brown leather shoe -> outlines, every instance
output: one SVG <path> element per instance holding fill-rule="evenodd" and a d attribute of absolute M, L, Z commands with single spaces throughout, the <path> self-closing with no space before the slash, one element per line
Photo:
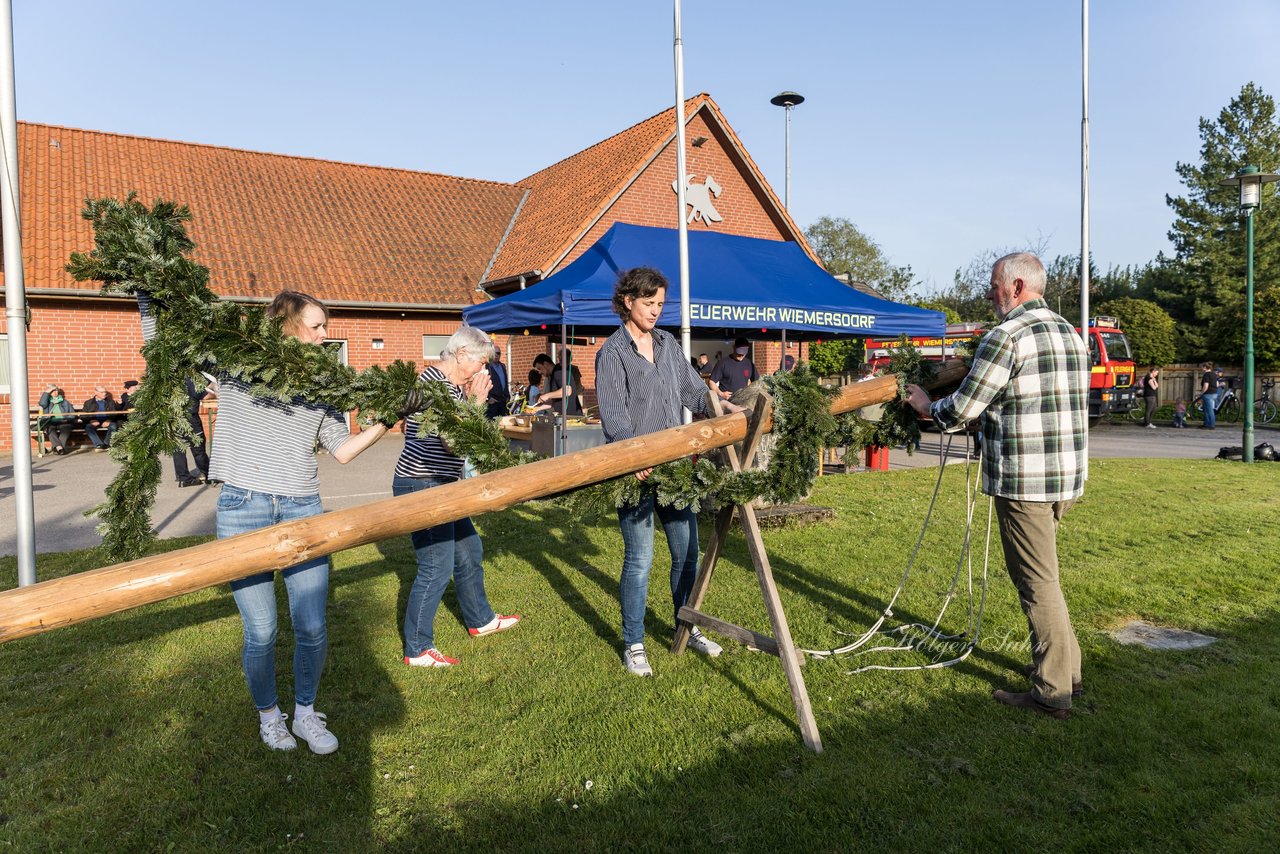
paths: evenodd
<path fill-rule="evenodd" d="M 1071 711 L 1067 709 L 1061 709 L 1049 706 L 1040 702 L 1029 692 L 1011 692 L 997 689 L 992 692 L 993 698 L 1003 704 L 1035 711 L 1058 720 L 1068 720 L 1071 716 Z"/>
<path fill-rule="evenodd" d="M 1071 695 L 1073 699 L 1079 699 L 1083 697 L 1083 689 L 1082 682 L 1072 682 L 1072 686 Z M 1032 678 L 1035 672 L 1035 668 L 1033 664 L 1029 664 L 1019 668 L 1019 672 L 1028 679 Z"/>

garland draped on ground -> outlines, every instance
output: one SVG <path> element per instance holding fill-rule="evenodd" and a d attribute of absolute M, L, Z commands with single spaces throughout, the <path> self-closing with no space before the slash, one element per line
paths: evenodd
<path fill-rule="evenodd" d="M 131 193 L 123 203 L 113 199 L 88 200 L 82 215 L 94 225 L 95 247 L 90 253 L 73 253 L 66 270 L 78 281 L 99 281 L 105 294 L 149 295 L 157 332 L 141 349 L 147 364 L 133 401 L 135 411 L 113 437 L 111 455 L 122 467 L 106 491 L 106 500 L 89 512 L 99 517 L 104 550 L 113 562 L 139 557 L 156 537 L 150 523 L 163 458 L 198 441 L 189 424 L 187 381 L 204 386 L 200 370 L 219 371 L 248 384 L 253 395 L 324 402 L 339 411 L 359 410 L 363 419 L 393 425 L 411 392 L 421 395 L 422 410 L 412 419 L 439 433 L 454 451 L 484 473 L 532 461 L 536 455 L 513 453 L 497 424 L 484 416 L 484 405 L 454 401 L 442 382 L 418 382 L 415 363 L 399 361 L 358 372 L 341 363 L 335 352 L 282 335 L 279 320 L 266 317 L 265 308 L 219 300 L 208 287 L 209 270 L 188 257 L 194 245 L 185 232 L 192 215 L 187 207 L 162 200 L 147 208 Z M 698 509 L 707 501 L 741 504 L 762 496 L 777 502 L 793 502 L 808 492 L 817 473 L 821 446 L 910 445 L 919 434 L 915 419 L 900 399 L 886 405 L 883 418 L 873 424 L 851 414 L 836 418 L 828 409 L 835 390 L 823 387 L 803 363 L 794 372 L 769 375 L 763 381 L 775 400 L 774 431 L 777 441 L 767 469 L 734 473 L 703 458 L 659 465 L 644 484 L 630 475 L 578 490 L 560 499 L 580 518 L 591 518 L 638 499 L 641 489 L 656 489 L 659 502 Z M 910 346 L 902 346 L 893 357 L 900 383 L 925 381 L 933 370 Z"/>

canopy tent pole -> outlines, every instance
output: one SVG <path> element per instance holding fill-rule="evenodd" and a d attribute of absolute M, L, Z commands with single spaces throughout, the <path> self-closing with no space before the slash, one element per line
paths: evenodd
<path fill-rule="evenodd" d="M 3 167 L 0 171 L 0 206 L 3 210 L 2 218 L 7 332 L 10 376 L 10 398 L 14 485 L 16 509 L 15 526 L 19 587 L 36 583 L 34 539 L 33 479 L 31 461 L 26 333 L 27 311 L 21 236 L 15 69 L 14 62 L 11 0 L 0 0 L 0 144 L 3 148 Z"/>
<path fill-rule="evenodd" d="M 554 456 L 564 455 L 567 437 L 567 403 L 571 377 L 570 360 L 567 342 L 566 324 L 562 321 L 560 328 L 561 334 L 560 338 L 561 350 L 560 362 L 562 375 L 561 380 L 561 419 L 559 427 L 559 441 Z M 562 304 L 561 308 L 562 316 L 564 310 Z"/>

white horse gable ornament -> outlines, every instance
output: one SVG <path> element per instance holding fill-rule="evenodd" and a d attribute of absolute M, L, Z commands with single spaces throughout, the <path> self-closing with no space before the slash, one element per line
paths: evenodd
<path fill-rule="evenodd" d="M 686 203 L 691 209 L 687 217 L 687 224 L 699 219 L 708 224 L 721 222 L 723 218 L 713 204 L 712 197 L 718 197 L 722 193 L 722 189 L 712 176 L 708 174 L 704 183 L 700 184 L 694 184 L 692 176 L 686 176 Z M 673 192 L 679 193 L 679 184 L 678 179 L 672 181 Z"/>

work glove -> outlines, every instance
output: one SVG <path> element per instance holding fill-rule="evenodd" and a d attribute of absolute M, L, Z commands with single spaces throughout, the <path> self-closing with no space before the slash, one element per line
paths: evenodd
<path fill-rule="evenodd" d="M 425 401 L 422 393 L 416 386 L 409 391 L 403 403 L 397 413 L 397 420 L 402 419 L 406 419 L 419 412 L 425 408 Z"/>

